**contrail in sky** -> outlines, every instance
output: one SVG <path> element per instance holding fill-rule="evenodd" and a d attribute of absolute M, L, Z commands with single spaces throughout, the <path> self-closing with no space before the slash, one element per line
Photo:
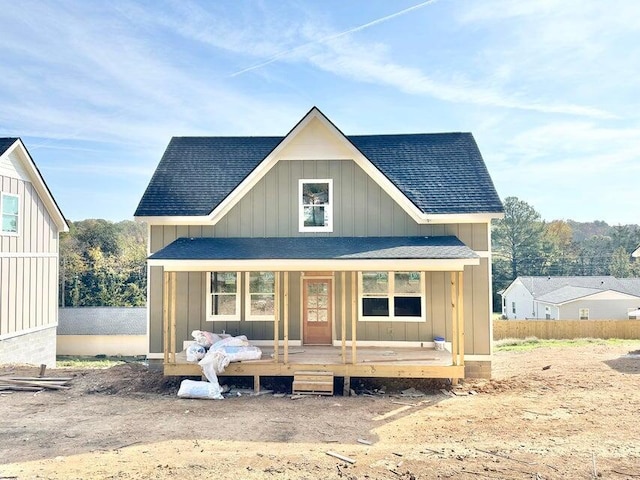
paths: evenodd
<path fill-rule="evenodd" d="M 238 76 L 247 72 L 261 68 L 272 63 L 285 56 L 312 45 L 322 43 L 342 37 L 352 33 L 358 32 L 387 21 L 415 10 L 436 2 L 438 0 L 428 0 L 418 4 L 407 8 L 397 12 L 345 31 L 316 40 L 311 41 L 304 44 L 278 53 L 270 57 L 265 61 L 235 72 L 230 75 L 232 77 Z"/>

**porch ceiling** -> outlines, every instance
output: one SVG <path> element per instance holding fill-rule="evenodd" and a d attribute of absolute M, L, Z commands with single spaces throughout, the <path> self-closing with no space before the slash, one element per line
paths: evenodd
<path fill-rule="evenodd" d="M 281 237 L 259 238 L 179 238 L 149 257 L 148 261 L 150 266 L 162 266 L 167 271 L 233 271 L 237 270 L 248 271 L 266 270 L 275 271 L 369 271 L 381 270 L 463 271 L 465 265 L 479 265 L 479 256 L 455 236 L 433 236 L 429 237 Z"/>

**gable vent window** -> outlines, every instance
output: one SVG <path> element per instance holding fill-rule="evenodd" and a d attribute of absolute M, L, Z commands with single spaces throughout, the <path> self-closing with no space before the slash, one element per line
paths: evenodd
<path fill-rule="evenodd" d="M 3 193 L 0 197 L 0 208 L 2 216 L 1 221 L 1 234 L 18 235 L 19 205 L 19 196 L 12 194 Z"/>
<path fill-rule="evenodd" d="M 329 232 L 333 231 L 332 222 L 333 218 L 333 183 L 331 179 L 324 179 L 310 180 L 301 179 L 299 182 L 299 232 Z"/>

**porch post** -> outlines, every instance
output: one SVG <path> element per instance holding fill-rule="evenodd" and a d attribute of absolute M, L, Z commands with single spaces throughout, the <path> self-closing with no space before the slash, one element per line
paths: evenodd
<path fill-rule="evenodd" d="M 464 319 L 464 312 L 463 289 L 463 270 L 458 273 L 458 310 L 459 326 L 458 330 L 459 336 L 459 345 L 460 365 L 464 366 L 464 350 L 465 342 Z"/>
<path fill-rule="evenodd" d="M 450 292 L 452 312 L 452 361 L 453 365 L 458 365 L 458 321 L 456 285 L 456 273 L 452 271 L 450 274 Z"/>
<path fill-rule="evenodd" d="M 176 272 L 170 272 L 170 305 L 171 341 L 171 363 L 176 364 L 176 276 L 177 276 Z"/>
<path fill-rule="evenodd" d="M 277 363 L 279 362 L 279 320 L 280 310 L 279 305 L 280 301 L 279 297 L 280 293 L 280 272 L 275 272 L 274 287 L 274 362 Z"/>
<path fill-rule="evenodd" d="M 342 355 L 343 364 L 346 364 L 346 272 L 343 271 L 341 274 L 341 333 Z"/>
<path fill-rule="evenodd" d="M 285 270 L 284 275 L 283 300 L 283 325 L 284 333 L 283 337 L 284 343 L 284 363 L 287 364 L 288 362 L 288 345 L 289 319 L 289 272 Z"/>
<path fill-rule="evenodd" d="M 162 310 L 163 322 L 163 344 L 164 364 L 167 364 L 169 359 L 169 308 L 168 304 L 169 300 L 169 273 L 163 270 L 163 306 Z"/>
<path fill-rule="evenodd" d="M 356 286 L 356 272 L 354 271 L 351 275 L 351 299 L 352 303 L 351 308 L 351 322 L 352 330 L 351 334 L 352 348 L 352 364 L 356 364 L 357 362 L 356 340 L 357 322 L 357 309 Z"/>

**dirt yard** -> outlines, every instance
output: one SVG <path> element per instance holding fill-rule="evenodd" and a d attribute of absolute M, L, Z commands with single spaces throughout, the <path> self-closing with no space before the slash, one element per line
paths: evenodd
<path fill-rule="evenodd" d="M 306 397 L 297 399 L 269 394 L 257 396 L 242 395 L 219 400 L 190 400 L 176 398 L 177 384 L 134 363 L 103 370 L 49 370 L 50 375 L 73 376 L 70 390 L 62 391 L 0 393 L 0 479 L 293 479 L 573 479 L 640 479 L 640 342 L 623 346 L 593 344 L 585 347 L 541 348 L 525 353 L 496 353 L 493 380 L 466 382 L 460 388 L 441 391 L 438 385 L 413 384 L 414 390 L 401 394 L 409 385 L 387 384 L 384 395 L 367 384 L 365 393 L 354 397 Z M 38 368 L 11 367 L 0 369 L 0 375 L 36 375 Z M 328 455 L 328 451 L 351 458 L 353 464 Z"/>

